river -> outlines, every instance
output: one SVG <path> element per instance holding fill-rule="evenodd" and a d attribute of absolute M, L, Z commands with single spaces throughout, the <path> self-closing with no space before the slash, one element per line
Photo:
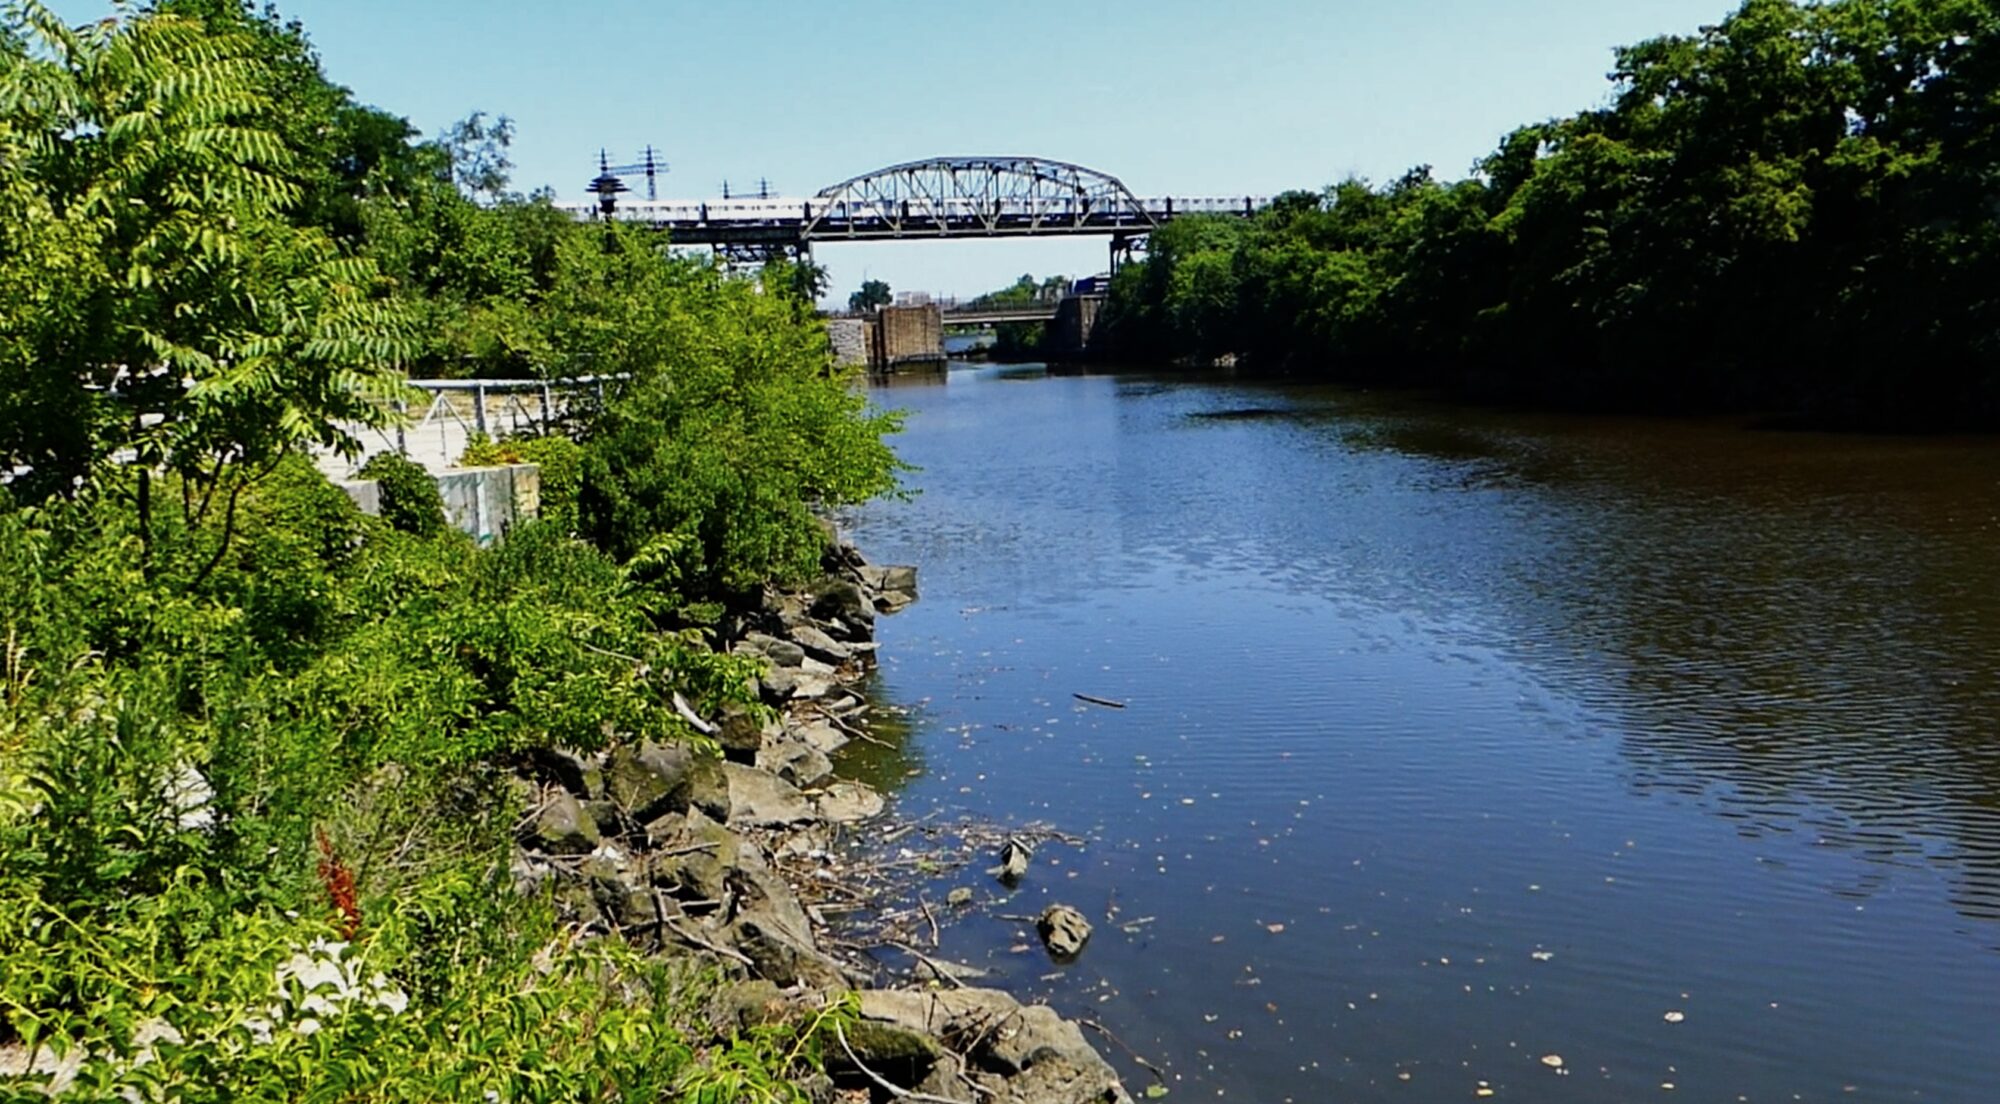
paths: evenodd
<path fill-rule="evenodd" d="M 922 601 L 883 623 L 878 697 L 911 711 L 901 814 L 1051 822 L 1088 842 L 1043 847 L 1022 887 L 988 912 L 1036 913 L 1050 900 L 1077 905 L 1098 928 L 1083 956 L 1067 968 L 1021 949 L 1025 924 L 985 916 L 944 928 L 942 954 L 1000 970 L 998 984 L 1093 1019 L 1167 1070 L 1170 1098 L 1276 1101 L 1735 1101 L 1987 1101 L 2000 1099 L 2000 442 L 1819 435 L 1722 423 L 1532 415 L 1440 406 L 1416 399 L 1198 377 L 955 365 L 945 381 L 879 390 L 877 401 L 907 410 L 911 498 L 863 510 L 852 533 L 876 560 L 921 564 Z M 1001 892 L 978 870 L 939 877 L 931 901 L 958 884 Z M 1137 1093 L 1151 1079 L 1107 1046 Z M 1076 700 L 1076 692 L 1127 703 L 1114 710 Z"/>

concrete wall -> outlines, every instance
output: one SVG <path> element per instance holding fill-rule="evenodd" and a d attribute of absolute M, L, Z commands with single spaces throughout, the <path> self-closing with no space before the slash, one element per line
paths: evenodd
<path fill-rule="evenodd" d="M 870 363 L 869 344 L 871 321 L 865 318 L 834 318 L 827 321 L 828 332 L 836 362 L 843 365 L 865 365 Z"/>
<path fill-rule="evenodd" d="M 379 517 L 381 513 L 379 483 L 374 480 L 335 480 L 334 484 L 347 494 L 363 514 Z"/>
<path fill-rule="evenodd" d="M 451 469 L 436 476 L 447 519 L 452 525 L 472 535 L 482 543 L 488 543 L 514 524 L 538 516 L 540 493 L 539 465 L 522 464 L 496 467 Z"/>
<path fill-rule="evenodd" d="M 884 307 L 876 315 L 877 343 L 870 366 L 878 370 L 895 370 L 911 365 L 930 365 L 944 361 L 941 312 L 936 304 L 924 304 Z"/>

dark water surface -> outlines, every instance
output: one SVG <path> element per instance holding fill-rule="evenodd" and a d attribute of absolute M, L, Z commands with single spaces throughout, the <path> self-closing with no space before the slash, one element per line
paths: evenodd
<path fill-rule="evenodd" d="M 1082 908 L 1099 930 L 1074 966 L 1012 951 L 1026 926 L 989 918 L 946 927 L 944 953 L 1001 969 L 1000 984 L 1090 1017 L 1170 1070 L 1171 1099 L 1419 1102 L 1473 1099 L 1483 1081 L 1500 1101 L 2000 1101 L 2000 441 L 1927 441 L 1750 431 L 1734 425 L 1522 416 L 1340 392 L 1130 375 L 1053 377 L 1029 368 L 984 368 L 877 394 L 912 413 L 901 446 L 921 495 L 865 511 L 854 534 L 877 560 L 921 564 L 922 602 L 882 624 L 881 697 L 912 709 L 912 756 L 926 768 L 899 795 L 903 813 L 1051 821 L 1090 842 L 1047 849 L 1002 912 L 1033 913 L 1054 899 Z M 974 869 L 938 881 L 932 901 L 955 883 L 998 889 Z M 1079 704 L 1077 691 L 1130 703 L 1123 711 Z"/>

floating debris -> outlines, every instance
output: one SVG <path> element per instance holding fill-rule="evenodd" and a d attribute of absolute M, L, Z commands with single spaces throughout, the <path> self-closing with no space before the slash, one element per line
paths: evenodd
<path fill-rule="evenodd" d="M 1686 1017 L 1682 1011 L 1676 1010 L 1670 1010 L 1665 1012 L 1663 1018 L 1666 1023 L 1680 1023 L 1684 1021 Z"/>
<path fill-rule="evenodd" d="M 989 869 L 988 873 L 994 875 L 1005 885 L 1011 887 L 1019 882 L 1027 871 L 1033 853 L 1032 848 L 1018 837 L 1010 837 L 1000 846 L 1000 865 Z"/>
<path fill-rule="evenodd" d="M 1553 1069 L 1560 1069 L 1564 1064 L 1564 1059 L 1558 1054 L 1553 1053 L 1542 1056 L 1540 1060 L 1542 1064 Z"/>

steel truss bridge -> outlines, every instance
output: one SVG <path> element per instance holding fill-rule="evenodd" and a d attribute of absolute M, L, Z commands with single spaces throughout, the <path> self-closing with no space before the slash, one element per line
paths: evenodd
<path fill-rule="evenodd" d="M 829 242 L 1063 236 L 1110 236 L 1114 266 L 1145 244 L 1146 236 L 1172 218 L 1198 213 L 1247 217 L 1268 204 L 1268 197 L 1137 197 L 1116 177 L 1075 164 L 1034 157 L 944 157 L 890 166 L 834 184 L 809 197 L 757 197 L 714 200 L 676 199 L 619 199 L 623 186 L 607 175 L 593 182 L 596 202 L 557 204 L 580 220 L 613 219 L 666 231 L 675 245 L 711 246 L 726 262 L 745 263 L 809 255 L 813 244 Z"/>

